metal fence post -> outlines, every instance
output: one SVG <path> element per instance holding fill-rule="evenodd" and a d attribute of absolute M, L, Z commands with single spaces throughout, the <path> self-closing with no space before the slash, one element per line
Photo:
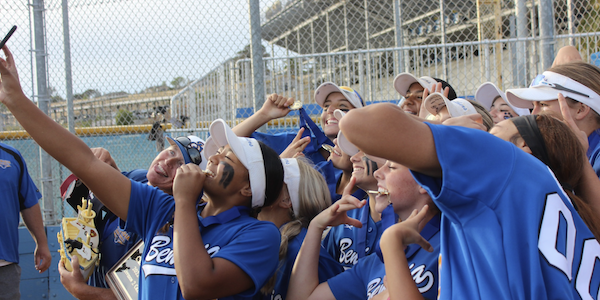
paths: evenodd
<path fill-rule="evenodd" d="M 253 96 L 254 110 L 255 112 L 262 107 L 265 100 L 264 79 L 264 70 L 262 45 L 261 40 L 262 40 L 261 33 L 260 11 L 259 0 L 248 0 L 249 8 L 250 29 L 251 41 L 252 72 Z M 258 131 L 266 131 L 266 126 L 262 126 Z"/>
<path fill-rule="evenodd" d="M 37 94 L 38 106 L 47 116 L 49 111 L 50 98 L 48 94 L 47 64 L 46 55 L 44 13 L 45 8 L 43 0 L 34 0 L 33 4 L 34 28 L 36 71 Z M 40 148 L 41 175 L 43 203 L 43 211 L 45 223 L 51 225 L 55 225 L 55 213 L 54 209 L 51 158 L 44 150 Z"/>
<path fill-rule="evenodd" d="M 527 86 L 527 73 L 526 75 L 527 67 L 527 56 L 526 41 L 518 41 L 516 44 L 516 62 L 515 66 L 516 72 L 516 83 L 515 81 L 516 86 L 523 87 Z M 518 38 L 525 38 L 528 36 L 527 23 L 527 11 L 526 0 L 516 0 L 516 6 L 515 10 L 516 18 L 516 32 Z"/>
<path fill-rule="evenodd" d="M 444 0 L 439 0 L 440 14 L 441 37 L 442 51 L 442 64 L 444 79 L 448 80 L 447 56 L 446 41 L 446 34 L 445 13 L 445 5 Z"/>
<path fill-rule="evenodd" d="M 394 13 L 395 35 L 395 43 L 397 48 L 400 48 L 404 46 L 403 32 L 402 27 L 402 10 L 400 0 L 394 0 Z M 405 67 L 404 64 L 404 51 L 393 51 L 396 57 L 395 62 L 397 64 L 395 68 L 398 74 L 404 72 Z"/>
<path fill-rule="evenodd" d="M 541 51 L 541 66 L 543 71 L 551 67 L 554 57 L 554 46 L 555 42 L 554 31 L 554 20 L 552 0 L 540 0 L 539 5 L 539 20 Z"/>
<path fill-rule="evenodd" d="M 74 116 L 73 99 L 71 59 L 70 38 L 69 24 L 68 9 L 68 0 L 62 0 L 63 31 L 64 56 L 65 68 L 66 91 L 67 103 L 68 126 L 69 132 L 75 133 L 74 124 Z"/>

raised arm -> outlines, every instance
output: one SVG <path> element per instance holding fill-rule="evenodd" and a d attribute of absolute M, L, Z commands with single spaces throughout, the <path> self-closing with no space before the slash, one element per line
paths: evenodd
<path fill-rule="evenodd" d="M 433 249 L 429 242 L 422 237 L 420 233 L 426 222 L 424 220 L 427 214 L 427 205 L 420 212 L 414 211 L 407 220 L 392 226 L 383 232 L 380 242 L 382 253 L 384 257 L 387 280 L 386 286 L 389 292 L 389 300 L 404 299 L 424 299 L 422 295 L 419 291 L 413 279 L 406 257 L 398 254 L 403 253 L 407 246 L 414 243 L 418 244 L 427 251 L 431 252 Z"/>
<path fill-rule="evenodd" d="M 319 283 L 318 272 L 319 256 L 321 245 L 321 237 L 324 230 L 329 226 L 336 226 L 342 224 L 348 224 L 358 227 L 362 227 L 362 223 L 358 220 L 348 217 L 347 211 L 364 206 L 366 201 L 360 201 L 351 195 L 351 192 L 354 187 L 355 180 L 353 177 L 345 189 L 342 198 L 318 215 L 311 221 L 306 235 L 294 264 L 289 284 L 287 296 L 286 300 L 298 300 L 313 299 L 326 300 L 335 298 L 327 282 Z"/>
<path fill-rule="evenodd" d="M 419 118 L 405 113 L 396 105 L 388 103 L 370 105 L 362 108 L 352 110 L 341 120 L 339 125 L 345 137 L 353 144 L 366 153 L 394 161 L 411 169 L 430 176 L 441 177 L 441 167 L 438 160 L 432 132 L 428 126 Z"/>
<path fill-rule="evenodd" d="M 7 46 L 2 48 L 7 59 L 0 58 L 0 102 L 4 103 L 21 125 L 44 150 L 74 173 L 78 177 L 101 199 L 106 199 L 105 205 L 120 218 L 126 219 L 127 215 L 131 185 L 130 181 L 118 171 L 96 158 L 88 146 L 81 140 L 47 116 L 31 101 L 23 93 L 19 80 L 16 66 L 12 55 Z"/>
<path fill-rule="evenodd" d="M 174 244 L 173 248 L 175 268 L 181 291 L 184 299 L 214 299 L 237 294 L 252 288 L 254 284 L 250 276 L 234 263 L 224 258 L 211 258 L 205 247 L 199 228 L 198 218 L 196 210 L 196 202 L 204 186 L 205 175 L 198 165 L 188 164 L 180 167 L 174 181 L 173 194 L 175 201 L 175 211 L 173 229 Z"/>
<path fill-rule="evenodd" d="M 245 137 L 249 136 L 260 127 L 272 120 L 286 116 L 290 112 L 289 106 L 294 103 L 294 98 L 287 98 L 277 94 L 272 94 L 268 96 L 261 109 L 233 128 L 232 129 L 237 136 Z"/>

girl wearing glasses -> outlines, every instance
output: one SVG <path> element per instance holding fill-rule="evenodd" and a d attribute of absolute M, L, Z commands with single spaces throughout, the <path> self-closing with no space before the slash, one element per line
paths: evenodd
<path fill-rule="evenodd" d="M 121 229 L 126 223 L 105 207 L 96 197 L 91 199 L 96 216 L 94 221 L 98 232 L 100 243 L 100 263 L 95 268 L 87 284 L 79 271 L 79 262 L 73 262 L 73 271 L 66 270 L 63 264 L 59 262 L 59 270 L 61 282 L 70 293 L 78 299 L 116 299 L 114 292 L 109 287 L 105 277 L 107 272 L 140 240 L 140 236 L 133 232 L 128 232 Z M 201 169 L 205 169 L 207 163 L 203 153 L 204 141 L 196 136 L 184 136 L 173 139 L 167 136 L 170 146 L 158 154 L 147 170 L 139 169 L 127 172 L 122 172 L 127 178 L 156 187 L 168 194 L 172 195 L 173 179 L 178 168 L 187 163 L 193 163 L 199 165 Z M 74 205 L 79 205 L 82 196 L 87 198 L 90 190 L 83 184 L 72 183 L 75 187 L 67 198 L 76 199 L 73 203 L 68 199 L 64 200 Z M 92 152 L 99 159 L 118 170 L 116 163 L 107 150 L 102 148 L 91 148 Z M 69 181 L 69 177 L 65 182 Z"/>
<path fill-rule="evenodd" d="M 104 201 L 109 209 L 127 222 L 125 229 L 139 233 L 145 243 L 139 281 L 139 299 L 175 299 L 192 298 L 209 299 L 220 298 L 243 299 L 253 296 L 272 274 L 277 266 L 277 252 L 280 239 L 278 230 L 272 223 L 259 221 L 249 216 L 250 208 L 271 204 L 278 196 L 283 184 L 283 169 L 280 159 L 274 151 L 252 139 L 238 138 L 222 120 L 215 121 L 210 127 L 211 135 L 205 146 L 209 157 L 206 174 L 195 164 L 186 164 L 178 169 L 173 185 L 173 197 L 156 188 L 131 181 L 115 169 L 96 158 L 85 143 L 56 123 L 40 110 L 23 94 L 12 54 L 5 45 L 3 49 L 6 59 L 0 59 L 0 101 L 5 104 L 40 146 L 84 181 L 91 191 Z M 199 196 L 203 190 L 206 203 L 196 210 Z"/>
<path fill-rule="evenodd" d="M 600 68 L 580 60 L 554 66 L 542 74 L 536 77 L 529 88 L 507 90 L 507 101 L 517 107 L 533 109 L 532 113 L 537 114 L 544 112 L 554 112 L 560 118 L 560 108 L 558 100 L 558 93 L 562 94 L 566 97 L 569 110 L 577 127 L 587 135 L 589 147 L 586 154 L 598 177 L 600 177 Z M 600 211 L 600 205 L 597 210 Z"/>

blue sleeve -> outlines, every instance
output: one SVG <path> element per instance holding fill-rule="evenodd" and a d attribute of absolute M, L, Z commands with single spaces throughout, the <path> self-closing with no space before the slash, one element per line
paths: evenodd
<path fill-rule="evenodd" d="M 274 224 L 269 222 L 257 222 L 249 226 L 244 227 L 243 230 L 237 232 L 233 240 L 215 254 L 212 258 L 223 258 L 233 263 L 245 272 L 252 280 L 254 284 L 254 289 L 251 293 L 245 292 L 239 295 L 252 295 L 258 292 L 270 277 L 273 275 L 278 263 L 279 248 L 280 242 L 280 232 Z"/>
<path fill-rule="evenodd" d="M 133 181 L 141 182 L 142 183 L 147 183 L 147 170 L 143 169 L 135 169 L 135 170 L 124 172 L 121 173 Z"/>
<path fill-rule="evenodd" d="M 433 125 L 427 123 L 430 127 L 434 138 L 436 151 L 442 170 L 442 178 L 434 178 L 416 172 L 412 172 L 415 179 L 420 185 L 427 189 L 435 203 L 446 212 L 446 216 L 456 220 L 462 213 L 470 214 L 477 209 L 478 204 L 493 207 L 497 206 L 498 196 L 509 181 L 514 170 L 514 163 L 516 155 L 529 156 L 524 159 L 538 160 L 520 150 L 510 143 L 502 140 L 484 131 L 455 126 Z M 482 166 L 489 165 L 490 161 L 507 162 L 495 164 L 493 172 L 494 176 L 480 176 L 482 172 L 492 172 L 483 170 Z M 465 145 L 469 145 L 470 152 L 465 154 Z"/>
<path fill-rule="evenodd" d="M 297 133 L 287 132 L 273 134 L 258 132 L 254 132 L 250 137 L 262 142 L 273 149 L 279 154 L 283 152 L 292 141 L 295 137 Z"/>
<path fill-rule="evenodd" d="M 343 272 L 343 267 L 330 255 L 324 247 L 321 248 L 319 259 L 319 265 L 318 269 L 319 283 L 324 282 L 333 277 Z"/>
<path fill-rule="evenodd" d="M 369 272 L 362 269 L 364 265 L 360 262 L 351 269 L 346 270 L 338 275 L 329 279 L 327 282 L 332 293 L 337 300 L 356 299 L 366 299 L 367 292 L 362 277 Z"/>
<path fill-rule="evenodd" d="M 175 208 L 175 203 L 173 197 L 161 191 L 160 189 L 144 184 L 135 181 L 131 181 L 131 192 L 126 223 L 124 229 L 138 234 L 144 239 L 148 236 L 153 236 L 157 229 L 161 227 L 171 220 L 173 216 Z"/>
<path fill-rule="evenodd" d="M 25 161 L 19 152 L 17 152 L 21 159 L 23 163 L 23 167 L 24 169 L 22 173 L 22 177 L 20 178 L 21 182 L 21 188 L 19 192 L 21 196 L 25 199 L 24 204 L 24 208 L 29 208 L 33 206 L 38 203 L 38 201 L 42 196 L 29 174 L 27 166 Z"/>
<path fill-rule="evenodd" d="M 326 237 L 321 241 L 322 246 L 329 255 L 334 258 L 339 257 L 337 250 L 336 242 L 337 240 L 336 235 L 334 229 L 335 227 L 331 227 L 327 233 Z"/>
<path fill-rule="evenodd" d="M 597 129 L 589 135 L 588 138 L 589 147 L 586 153 L 593 168 L 598 177 L 600 177 L 600 129 Z"/>

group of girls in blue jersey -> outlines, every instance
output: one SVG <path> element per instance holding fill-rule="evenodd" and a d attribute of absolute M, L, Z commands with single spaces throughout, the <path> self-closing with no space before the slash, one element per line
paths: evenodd
<path fill-rule="evenodd" d="M 469 102 L 453 100 L 457 94 L 447 83 L 425 76 L 419 78 L 404 72 L 393 83 L 397 91 L 408 98 L 403 107 L 388 103 L 366 106 L 360 95 L 352 88 L 325 82 L 315 90 L 315 100 L 323 109 L 318 127 L 302 108 L 299 112 L 301 128 L 297 133 L 270 135 L 254 131 L 271 120 L 288 115 L 294 99 L 272 94 L 258 112 L 233 128 L 219 118 L 209 126 L 210 137 L 200 147 L 189 138 L 175 141 L 148 169 L 148 183 L 133 181 L 95 155 L 86 144 L 45 115 L 23 94 L 12 53 L 4 46 L 5 59 L 0 59 L 0 100 L 41 147 L 80 178 L 114 215 L 124 222 L 123 230 L 139 235 L 144 242 L 139 281 L 139 299 L 463 299 L 519 298 L 597 299 L 600 280 L 595 264 L 600 257 L 600 226 L 597 216 L 600 211 L 600 180 L 595 169 L 600 149 L 597 136 L 600 129 L 600 69 L 579 61 L 556 66 L 537 77 L 529 88 L 503 91 L 495 87 L 482 89 L 482 106 L 493 111 L 495 126 L 487 133 L 479 115 L 462 115 L 460 108 L 470 113 Z M 433 111 L 442 113 L 436 119 L 428 117 L 425 104 L 432 97 L 439 99 Z M 61 268 L 62 277 L 70 274 Z"/>

